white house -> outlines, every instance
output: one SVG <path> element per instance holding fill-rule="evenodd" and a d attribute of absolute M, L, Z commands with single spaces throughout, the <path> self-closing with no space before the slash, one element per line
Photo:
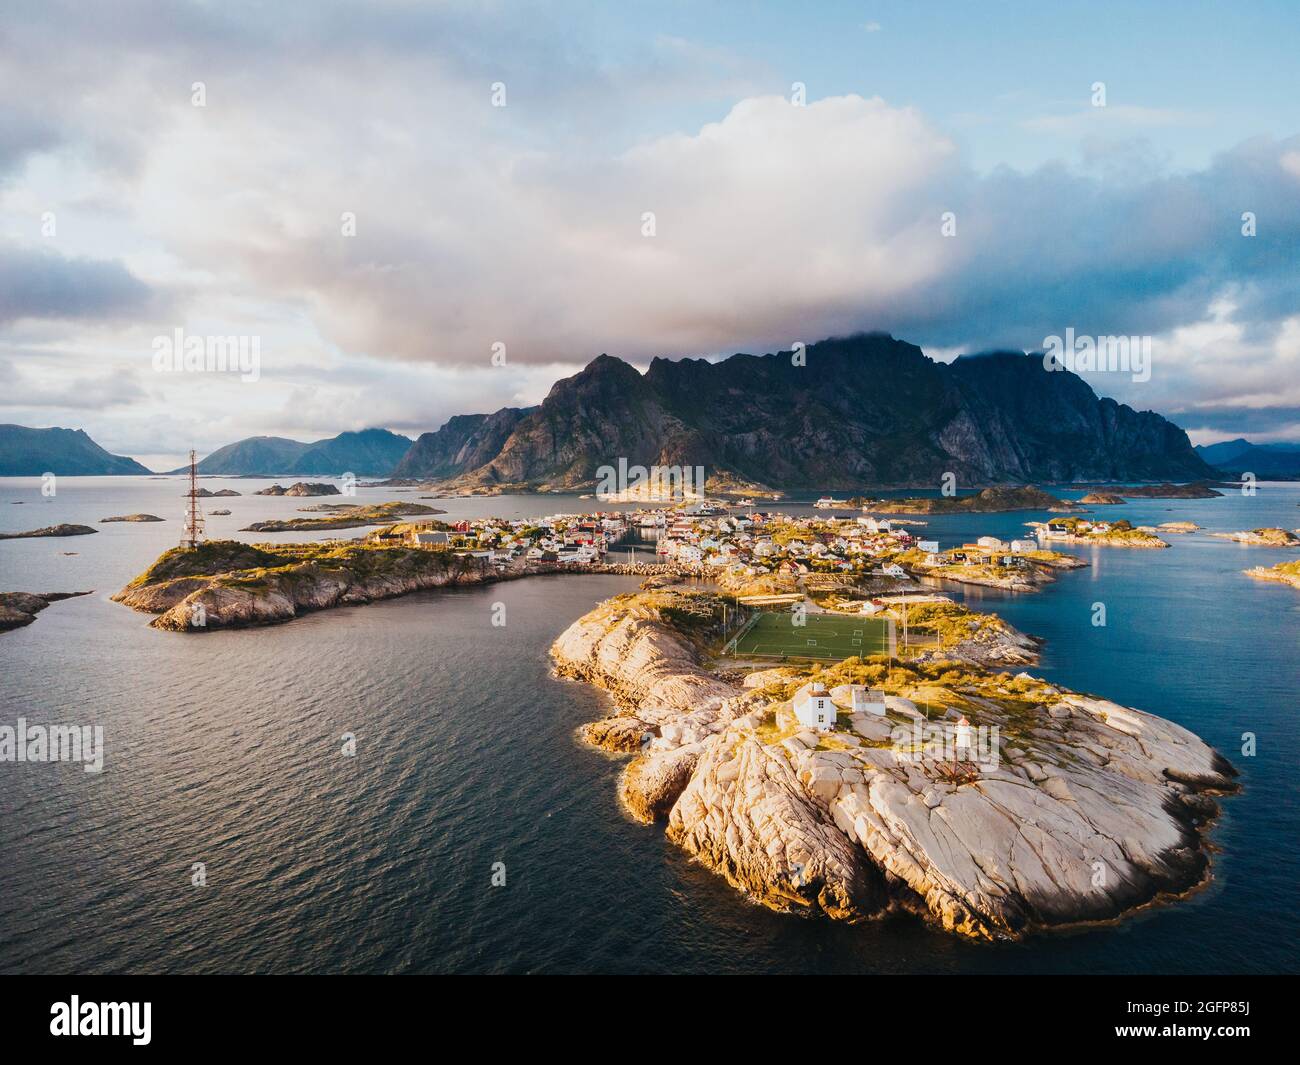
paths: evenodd
<path fill-rule="evenodd" d="M 939 541 L 931 540 L 918 541 L 916 546 L 918 550 L 928 553 L 938 553 L 939 549 Z"/>
<path fill-rule="evenodd" d="M 1038 544 L 1032 540 L 1015 539 L 1010 542 L 1009 549 L 1014 553 L 1024 553 L 1038 550 Z"/>
<path fill-rule="evenodd" d="M 976 545 L 994 550 L 1006 550 L 1006 545 L 999 538 L 991 536 L 982 536 L 977 539 Z"/>
<path fill-rule="evenodd" d="M 833 729 L 836 719 L 836 711 L 830 695 L 821 682 L 810 682 L 797 692 L 793 703 L 796 717 L 800 723 L 809 727 L 824 731 Z"/>
<path fill-rule="evenodd" d="M 881 572 L 886 576 L 897 578 L 907 578 L 907 573 L 899 564 L 890 563 L 881 567 Z"/>
<path fill-rule="evenodd" d="M 886 713 L 885 697 L 883 691 L 876 689 L 870 689 L 863 685 L 852 685 L 850 690 L 852 711 L 856 713 L 869 713 L 882 716 Z"/>

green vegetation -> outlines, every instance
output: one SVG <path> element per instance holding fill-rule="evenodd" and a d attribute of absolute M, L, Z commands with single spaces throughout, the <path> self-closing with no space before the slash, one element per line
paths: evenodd
<path fill-rule="evenodd" d="M 1019 487 L 995 486 L 967 496 L 916 498 L 883 501 L 872 504 L 868 509 L 876 513 L 924 514 L 1005 512 L 1019 510 L 1055 510 L 1068 506 L 1063 501 L 1034 486 Z"/>
<path fill-rule="evenodd" d="M 459 567 L 473 569 L 473 560 L 446 552 L 356 543 L 297 543 L 281 545 L 249 545 L 236 541 L 207 541 L 194 548 L 179 547 L 168 550 L 147 570 L 126 586 L 132 588 L 163 584 L 178 579 L 201 577 L 212 578 L 221 586 L 252 588 L 263 586 L 269 577 L 315 576 L 318 569 L 346 570 L 362 579 L 375 576 L 399 577 Z"/>
<path fill-rule="evenodd" d="M 360 505 L 333 512 L 324 517 L 274 520 L 254 523 L 243 530 L 257 532 L 308 531 L 351 528 L 389 523 L 402 516 L 445 513 L 435 508 L 409 502 L 395 501 L 376 505 Z"/>
<path fill-rule="evenodd" d="M 790 613 L 767 612 L 760 614 L 753 626 L 747 630 L 737 643 L 736 657 L 747 656 L 829 660 L 886 650 L 890 644 L 888 623 L 878 618 L 859 618 L 809 613 L 803 626 L 793 624 L 794 616 Z"/>

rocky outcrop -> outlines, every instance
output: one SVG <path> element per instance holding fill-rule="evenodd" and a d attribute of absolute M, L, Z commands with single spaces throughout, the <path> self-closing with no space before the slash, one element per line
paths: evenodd
<path fill-rule="evenodd" d="M 482 583 L 536 572 L 522 565 L 502 572 L 483 560 L 441 552 L 402 548 L 370 548 L 353 544 L 337 546 L 286 545 L 281 554 L 231 541 L 209 541 L 193 552 L 181 547 L 165 553 L 151 569 L 111 598 L 140 611 L 160 615 L 150 625 L 165 630 L 191 632 L 285 622 L 311 611 L 364 603 L 449 585 Z"/>
<path fill-rule="evenodd" d="M 260 490 L 253 494 L 264 496 L 280 496 L 301 497 L 335 495 L 341 494 L 340 489 L 334 485 L 316 482 L 296 482 L 287 489 L 277 483 L 265 489 Z"/>
<path fill-rule="evenodd" d="M 52 526 L 16 533 L 6 533 L 0 532 L 0 539 L 63 537 L 92 534 L 99 532 L 92 527 L 79 524 L 58 524 Z"/>
<path fill-rule="evenodd" d="M 30 624 L 35 620 L 35 615 L 56 601 L 92 594 L 92 592 L 53 593 L 0 592 L 0 632 L 7 631 Z"/>
<path fill-rule="evenodd" d="M 1286 584 L 1294 588 L 1300 589 L 1300 562 L 1284 562 L 1272 567 L 1255 567 L 1242 571 L 1252 578 Z"/>
<path fill-rule="evenodd" d="M 816 734 L 798 723 L 789 701 L 801 671 L 787 667 L 756 673 L 741 687 L 705 671 L 694 646 L 669 620 L 670 602 L 622 596 L 574 623 L 551 649 L 560 674 L 585 679 L 615 694 L 614 715 L 585 732 L 591 741 L 638 754 L 623 774 L 620 790 L 625 806 L 644 822 L 667 816 L 667 837 L 747 895 L 775 909 L 855 921 L 897 910 L 914 912 L 950 932 L 978 939 L 1016 938 L 1039 930 L 1117 917 L 1160 896 L 1180 893 L 1204 880 L 1208 866 L 1201 833 L 1218 808 L 1209 794 L 1233 790 L 1232 767 L 1190 731 L 1140 711 L 1061 689 L 1031 677 L 955 670 L 954 663 L 897 662 L 889 670 L 848 661 L 820 676 L 854 682 L 871 669 L 889 685 L 885 714 L 849 713 L 845 686 L 832 689 L 842 711 L 835 731 Z M 978 763 L 950 761 L 944 739 L 964 716 L 982 729 Z"/>
<path fill-rule="evenodd" d="M 160 522 L 166 519 L 150 514 L 140 513 L 130 514 L 130 515 L 106 517 L 100 520 L 100 523 L 107 523 L 124 522 L 139 523 Z"/>
<path fill-rule="evenodd" d="M 313 531 L 355 528 L 390 523 L 404 516 L 430 516 L 445 513 L 443 510 L 422 504 L 405 502 L 389 502 L 375 505 L 326 505 L 330 511 L 329 516 L 321 518 L 298 518 L 270 520 L 253 523 L 240 531 L 264 532 Z"/>
<path fill-rule="evenodd" d="M 833 823 L 824 808 L 811 800 L 784 750 L 770 748 L 739 728 L 711 744 L 669 815 L 667 837 L 751 897 L 775 909 L 822 913 L 837 919 L 858 919 L 880 912 L 886 903 L 882 877 L 857 846 Z"/>
<path fill-rule="evenodd" d="M 1300 547 L 1300 537 L 1282 528 L 1259 528 L 1254 530 L 1229 533 L 1212 533 L 1211 536 L 1253 546 L 1282 547 Z"/>

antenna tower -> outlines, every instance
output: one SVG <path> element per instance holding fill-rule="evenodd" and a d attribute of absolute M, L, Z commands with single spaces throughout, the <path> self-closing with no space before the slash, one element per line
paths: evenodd
<path fill-rule="evenodd" d="M 194 550 L 204 535 L 204 519 L 200 508 L 197 481 L 197 464 L 195 451 L 191 449 L 189 478 L 188 505 L 182 539 L 182 545 Z"/>

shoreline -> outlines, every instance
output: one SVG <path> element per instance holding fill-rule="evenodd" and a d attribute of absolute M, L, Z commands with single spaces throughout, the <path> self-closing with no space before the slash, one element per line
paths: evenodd
<path fill-rule="evenodd" d="M 1211 876 L 1205 836 L 1219 809 L 1211 797 L 1236 791 L 1231 765 L 1192 734 L 1161 718 L 1029 678 L 968 668 L 961 676 L 980 688 L 972 703 L 1012 731 L 1002 765 L 972 781 L 946 782 L 928 766 L 902 762 L 881 736 L 882 722 L 852 717 L 853 727 L 820 736 L 789 722 L 789 690 L 807 674 L 791 666 L 758 670 L 741 686 L 707 669 L 700 646 L 662 616 L 680 607 L 662 591 L 658 607 L 643 594 L 615 597 L 574 622 L 551 647 L 557 675 L 591 684 L 612 694 L 615 710 L 578 730 L 588 745 L 632 756 L 619 781 L 619 803 L 641 824 L 666 820 L 668 838 L 749 897 L 774 909 L 858 922 L 906 910 L 945 930 L 977 940 L 1017 939 L 1037 932 L 1117 921 L 1139 909 L 1193 891 Z M 1115 838 L 1125 838 L 1125 848 L 1106 853 L 1116 875 L 1106 891 L 1090 888 L 1091 862 Z M 895 663 L 886 672 L 905 671 L 925 691 L 955 663 Z M 1040 703 L 1033 711 L 1018 697 L 998 706 L 999 685 L 1021 685 Z M 900 694 L 885 720 L 897 727 L 915 703 Z M 840 679 L 862 668 L 850 660 L 820 674 Z M 1009 817 L 1021 827 L 1002 831 Z M 931 811 L 948 810 L 937 823 Z"/>
<path fill-rule="evenodd" d="M 353 543 L 339 545 L 321 544 L 248 545 L 238 541 L 210 541 L 197 556 L 176 548 L 167 552 L 144 573 L 109 598 L 137 611 L 157 615 L 150 623 L 153 628 L 189 633 L 230 628 L 249 628 L 288 622 L 308 613 L 388 599 L 454 585 L 472 585 L 554 574 L 603 574 L 647 577 L 678 574 L 679 567 L 642 563 L 590 563 L 563 565 L 521 562 L 501 568 L 486 560 L 413 548 L 372 548 Z"/>

